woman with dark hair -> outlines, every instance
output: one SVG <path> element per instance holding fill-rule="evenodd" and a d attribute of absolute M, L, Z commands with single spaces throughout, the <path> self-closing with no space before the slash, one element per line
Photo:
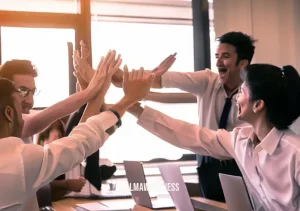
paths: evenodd
<path fill-rule="evenodd" d="M 291 66 L 285 66 L 281 68 L 268 64 L 254 64 L 248 66 L 241 74 L 244 81 L 240 88 L 236 101 L 238 112 L 238 119 L 246 122 L 251 125 L 243 127 L 237 127 L 231 132 L 221 129 L 215 131 L 172 118 L 148 107 L 143 108 L 139 105 L 135 105 L 129 112 L 138 118 L 138 124 L 144 128 L 167 142 L 176 146 L 182 148 L 192 151 L 197 154 L 212 156 L 216 158 L 225 160 L 234 158 L 239 166 L 249 190 L 254 199 L 254 206 L 256 211 L 262 205 L 265 210 L 275 211 L 276 210 L 284 210 L 295 211 L 300 209 L 300 137 L 298 136 L 288 128 L 300 115 L 300 77 L 296 69 Z"/>
<path fill-rule="evenodd" d="M 61 199 L 67 194 L 73 191 L 74 192 L 80 192 L 86 182 L 85 178 L 81 177 L 77 179 L 65 179 L 65 175 L 58 176 L 55 180 L 50 183 L 51 189 L 51 193 L 52 201 L 56 201 Z M 38 135 L 37 144 L 41 145 L 43 146 L 61 138 L 65 136 L 65 127 L 63 122 L 60 119 L 54 122 L 47 128 Z"/>

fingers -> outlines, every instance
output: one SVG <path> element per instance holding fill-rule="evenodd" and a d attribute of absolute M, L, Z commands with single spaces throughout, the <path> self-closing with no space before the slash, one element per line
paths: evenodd
<path fill-rule="evenodd" d="M 136 79 L 139 79 L 143 77 L 144 72 L 144 68 L 142 67 L 141 66 L 140 70 L 137 71 Z"/>
<path fill-rule="evenodd" d="M 84 42 L 82 40 L 80 41 L 81 53 L 81 58 L 86 59 L 90 56 L 89 50 Z"/>
<path fill-rule="evenodd" d="M 129 74 L 127 65 L 125 65 L 123 69 L 123 73 L 124 71 L 123 76 L 123 82 L 127 82 L 129 79 Z"/>

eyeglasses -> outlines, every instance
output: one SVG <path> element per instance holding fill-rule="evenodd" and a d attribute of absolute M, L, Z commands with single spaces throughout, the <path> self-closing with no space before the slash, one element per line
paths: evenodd
<path fill-rule="evenodd" d="M 21 97 L 24 98 L 28 96 L 31 91 L 33 95 L 33 96 L 37 96 L 38 95 L 40 91 L 35 88 L 36 89 L 32 89 L 32 90 L 25 87 L 21 87 L 17 89 Z"/>

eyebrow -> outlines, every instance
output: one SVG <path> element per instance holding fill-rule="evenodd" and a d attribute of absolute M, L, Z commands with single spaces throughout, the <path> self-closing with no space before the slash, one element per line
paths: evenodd
<path fill-rule="evenodd" d="M 230 53 L 228 52 L 224 52 L 220 55 L 223 55 L 230 56 Z M 215 56 L 219 56 L 218 52 L 217 54 L 216 52 Z"/>
<path fill-rule="evenodd" d="M 32 89 L 29 88 L 24 86 L 20 86 L 19 89 L 21 88 L 31 90 L 33 90 L 37 88 L 35 87 Z"/>

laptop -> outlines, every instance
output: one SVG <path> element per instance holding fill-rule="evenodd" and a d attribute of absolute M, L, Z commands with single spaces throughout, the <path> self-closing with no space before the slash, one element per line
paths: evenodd
<path fill-rule="evenodd" d="M 239 210 L 248 211 L 252 211 L 254 210 L 251 201 L 250 197 L 245 184 L 243 178 L 239 176 L 228 175 L 224 174 L 219 174 L 219 176 L 221 184 L 225 198 L 228 209 L 228 210 L 233 211 L 241 211 Z"/>
<path fill-rule="evenodd" d="M 117 191 L 119 190 L 114 191 L 110 191 L 108 190 L 108 186 L 104 185 L 102 185 L 102 190 L 99 191 L 92 185 L 87 181 L 85 185 L 80 192 L 71 192 L 64 197 L 69 198 L 79 198 L 98 199 L 104 199 L 102 200 L 109 199 L 122 199 L 131 198 L 131 194 L 130 191 Z"/>
<path fill-rule="evenodd" d="M 228 211 L 227 207 L 222 203 L 206 199 L 202 199 L 195 200 L 197 199 L 191 199 L 188 192 L 187 187 L 184 181 L 181 173 L 180 168 L 178 165 L 170 164 L 172 165 L 168 164 L 167 165 L 163 165 L 159 166 L 160 171 L 165 183 L 168 184 L 173 185 L 178 187 L 176 190 L 169 189 L 169 192 L 174 202 L 176 209 L 176 210 L 183 211 L 205 210 L 214 211 Z"/>
<path fill-rule="evenodd" d="M 177 211 L 194 211 L 194 207 L 193 206 L 189 195 L 187 189 L 186 185 L 181 174 L 181 172 L 179 166 L 170 164 L 166 164 L 164 165 L 159 165 L 159 169 L 161 173 L 161 175 L 165 183 L 168 184 L 173 185 L 177 187 L 177 189 L 169 189 L 168 191 L 175 205 Z"/>
<path fill-rule="evenodd" d="M 163 209 L 171 209 L 175 208 L 174 204 L 170 198 L 163 199 L 159 199 L 159 197 L 158 196 L 156 200 L 152 200 L 149 193 L 147 185 L 147 183 L 145 175 L 143 166 L 141 162 L 133 161 L 123 161 L 127 179 L 131 193 L 132 197 L 134 200 L 136 204 L 152 209 L 156 210 Z"/>

